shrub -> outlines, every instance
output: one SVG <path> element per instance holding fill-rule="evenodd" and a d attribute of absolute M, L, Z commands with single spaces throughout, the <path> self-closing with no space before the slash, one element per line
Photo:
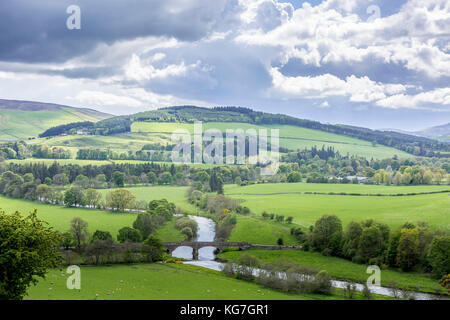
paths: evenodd
<path fill-rule="evenodd" d="M 372 298 L 372 294 L 367 284 L 365 282 L 363 285 L 362 295 L 368 300 L 370 300 Z"/>
<path fill-rule="evenodd" d="M 323 270 L 321 271 L 315 275 L 315 281 L 316 287 L 313 292 L 316 293 L 327 294 L 327 295 L 331 294 L 332 290 L 332 286 L 331 277 L 328 273 L 327 271 Z"/>
<path fill-rule="evenodd" d="M 357 290 L 356 289 L 356 284 L 349 282 L 348 282 L 345 287 L 344 290 L 344 294 L 347 298 L 352 299 L 353 299 L 355 295 Z"/>
<path fill-rule="evenodd" d="M 254 278 L 254 271 L 259 265 L 259 260 L 255 257 L 248 254 L 243 254 L 237 259 L 235 268 L 236 278 L 243 280 L 253 280 Z"/>
<path fill-rule="evenodd" d="M 159 238 L 154 235 L 150 235 L 144 242 L 141 251 L 144 256 L 146 261 L 151 262 L 160 261 L 164 252 L 164 247 L 163 243 Z"/>
<path fill-rule="evenodd" d="M 182 234 L 186 236 L 186 240 L 187 238 L 188 240 L 193 238 L 193 232 L 191 228 L 189 227 L 184 227 L 181 231 Z"/>
<path fill-rule="evenodd" d="M 142 240 L 142 236 L 140 231 L 136 229 L 129 227 L 124 227 L 119 230 L 119 233 L 117 237 L 118 241 L 122 243 L 127 242 L 141 242 Z"/>

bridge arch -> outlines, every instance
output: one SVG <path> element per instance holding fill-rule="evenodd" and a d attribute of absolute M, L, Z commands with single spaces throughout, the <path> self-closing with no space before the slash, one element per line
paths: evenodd
<path fill-rule="evenodd" d="M 166 249 L 167 253 L 172 254 L 173 251 L 180 247 L 191 247 L 193 250 L 193 260 L 198 260 L 198 253 L 201 248 L 211 247 L 215 248 L 220 251 L 228 247 L 237 247 L 242 250 L 250 248 L 251 244 L 244 242 L 221 242 L 215 241 L 217 242 L 187 241 L 183 241 L 179 242 L 165 242 L 164 245 Z"/>

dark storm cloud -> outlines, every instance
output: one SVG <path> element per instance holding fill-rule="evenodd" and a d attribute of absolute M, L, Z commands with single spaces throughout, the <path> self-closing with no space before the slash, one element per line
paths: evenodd
<path fill-rule="evenodd" d="M 5 61 L 32 62 L 61 62 L 88 52 L 101 42 L 110 44 L 119 40 L 134 39 L 138 37 L 157 36 L 171 37 L 184 41 L 195 41 L 205 36 L 212 30 L 221 30 L 221 24 L 233 24 L 233 15 L 228 14 L 239 9 L 236 1 L 216 0 L 212 1 L 208 0 L 187 1 L 179 0 L 112 0 L 105 2 L 90 0 L 42 0 L 38 1 L 17 0 L 13 1 L 0 1 L 0 8 L 1 16 L 0 23 L 0 60 Z M 66 12 L 67 7 L 73 4 L 78 5 L 81 9 L 81 30 L 69 30 L 66 26 L 66 21 L 69 16 Z"/>

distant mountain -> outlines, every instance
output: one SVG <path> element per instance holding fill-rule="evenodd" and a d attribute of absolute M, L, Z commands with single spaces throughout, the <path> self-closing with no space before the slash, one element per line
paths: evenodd
<path fill-rule="evenodd" d="M 413 133 L 421 136 L 430 138 L 447 140 L 448 141 L 450 137 L 450 123 L 446 124 L 432 127 L 419 131 Z"/>
<path fill-rule="evenodd" d="M 62 105 L 29 101 L 11 100 L 0 99 L 0 141 L 12 141 L 36 137 L 41 133 L 47 129 L 55 126 L 75 122 L 90 121 L 95 122 L 113 117 L 113 115 L 86 108 L 76 108 Z"/>

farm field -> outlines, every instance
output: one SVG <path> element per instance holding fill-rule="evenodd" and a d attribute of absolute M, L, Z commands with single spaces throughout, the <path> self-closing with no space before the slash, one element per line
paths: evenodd
<path fill-rule="evenodd" d="M 187 191 L 189 187 L 179 186 L 148 186 L 144 187 L 140 187 L 124 188 L 130 191 L 136 196 L 136 200 L 144 200 L 148 202 L 152 200 L 165 198 L 170 202 L 174 203 L 179 207 L 191 213 L 196 213 L 197 211 L 196 207 L 190 204 L 185 196 Z M 105 197 L 107 193 L 115 189 L 97 189 Z"/>
<path fill-rule="evenodd" d="M 367 219 L 372 219 L 386 223 L 393 229 L 408 221 L 412 222 L 427 221 L 432 229 L 443 228 L 450 229 L 450 196 L 446 193 L 438 194 L 394 197 L 388 196 L 377 197 L 373 196 L 314 195 L 281 194 L 275 195 L 253 195 L 231 196 L 242 201 L 241 205 L 249 207 L 254 214 L 259 215 L 264 211 L 281 215 L 294 217 L 294 222 L 306 228 L 314 224 L 316 220 L 325 214 L 334 214 L 340 218 L 344 227 L 351 221 L 361 221 Z"/>
<path fill-rule="evenodd" d="M 152 143 L 160 143 L 164 144 L 170 141 L 170 136 L 164 135 L 162 139 L 159 136 L 146 134 L 132 133 L 128 133 L 126 134 L 118 134 L 109 136 L 91 135 L 73 135 L 52 137 L 47 139 L 41 139 L 40 142 L 49 146 L 54 146 L 80 148 L 89 148 L 87 147 L 104 149 L 108 148 L 117 151 L 125 152 L 128 150 L 140 150 L 145 144 Z"/>
<path fill-rule="evenodd" d="M 152 264 L 126 265 L 96 266 L 81 266 L 81 290 L 67 290 L 66 285 L 67 275 L 63 271 L 53 270 L 47 274 L 46 280 L 42 280 L 35 286 L 30 288 L 25 299 L 32 300 L 67 300 L 71 299 L 78 300 L 138 300 L 142 299 L 169 300 L 181 300 L 185 299 L 204 300 L 212 300 L 216 299 L 229 300 L 239 299 L 244 300 L 301 300 L 344 299 L 342 291 L 336 289 L 334 294 L 329 296 L 313 294 L 298 295 L 279 292 L 265 288 L 255 283 L 234 279 L 226 276 L 217 271 L 189 265 L 182 265 L 156 263 Z M 386 299 L 386 297 L 376 296 L 377 299 Z M 356 298 L 362 298 L 359 293 Z"/>
<path fill-rule="evenodd" d="M 36 209 L 39 218 L 49 223 L 50 226 L 61 232 L 67 231 L 70 227 L 70 221 L 76 217 L 80 217 L 88 223 L 88 231 L 92 234 L 98 229 L 104 231 L 109 231 L 114 238 L 118 235 L 118 230 L 126 226 L 131 226 L 136 218 L 136 214 L 128 213 L 114 213 L 106 211 L 95 210 L 79 208 L 70 208 L 17 199 L 13 199 L 0 196 L 0 209 L 8 213 L 12 213 L 18 210 L 24 216 Z M 163 241 L 176 241 L 180 240 L 182 236 L 179 231 L 173 227 L 173 222 L 169 221 L 158 230 L 158 234 Z"/>
<path fill-rule="evenodd" d="M 234 195 L 243 194 L 248 195 L 255 194 L 292 193 L 317 192 L 322 193 L 330 193 L 328 192 L 338 193 L 342 192 L 347 193 L 372 194 L 397 194 L 420 193 L 430 192 L 449 191 L 450 193 L 450 185 L 424 185 L 398 186 L 350 184 L 313 183 L 267 183 L 265 184 L 256 184 L 244 186 L 240 186 L 233 184 L 225 185 L 224 189 L 227 195 Z"/>
<path fill-rule="evenodd" d="M 208 122 L 203 124 L 203 130 L 216 129 L 223 131 L 230 129 L 279 129 L 280 146 L 293 150 L 309 148 L 315 146 L 319 148 L 323 145 L 326 147 L 331 146 L 343 155 L 349 154 L 363 156 L 367 158 L 375 158 L 379 159 L 392 157 L 395 155 L 402 158 L 408 158 L 413 156 L 399 150 L 380 145 L 373 146 L 371 142 L 322 131 L 293 126 L 283 125 L 266 125 L 262 126 L 245 123 L 227 122 Z M 192 134 L 194 130 L 194 125 L 186 123 L 143 122 L 134 122 L 131 128 L 134 133 L 152 133 L 157 134 L 170 133 L 177 129 L 186 129 Z M 270 130 L 267 133 L 270 137 Z"/>
<path fill-rule="evenodd" d="M 238 216 L 236 225 L 232 230 L 229 241 L 243 241 L 258 244 L 269 244 L 273 245 L 276 244 L 278 239 L 282 238 L 285 245 L 295 245 L 299 243 L 290 233 L 290 229 L 293 225 L 283 224 L 259 218 L 242 216 Z"/>
<path fill-rule="evenodd" d="M 288 259 L 298 264 L 316 268 L 320 270 L 327 270 L 333 278 L 343 280 L 350 280 L 361 283 L 366 282 L 368 276 L 366 272 L 367 266 L 362 264 L 357 264 L 341 258 L 333 257 L 328 257 L 316 252 L 307 252 L 299 250 L 249 250 L 245 251 L 235 251 L 220 253 L 219 258 L 227 260 L 233 260 L 242 254 L 247 253 L 258 258 L 260 262 L 264 263 L 277 261 L 281 259 Z M 381 286 L 389 286 L 390 281 L 396 281 L 400 287 L 406 286 L 417 291 L 429 292 L 434 293 L 438 290 L 443 289 L 439 285 L 437 280 L 420 273 L 412 272 L 401 272 L 389 269 L 381 270 Z"/>

